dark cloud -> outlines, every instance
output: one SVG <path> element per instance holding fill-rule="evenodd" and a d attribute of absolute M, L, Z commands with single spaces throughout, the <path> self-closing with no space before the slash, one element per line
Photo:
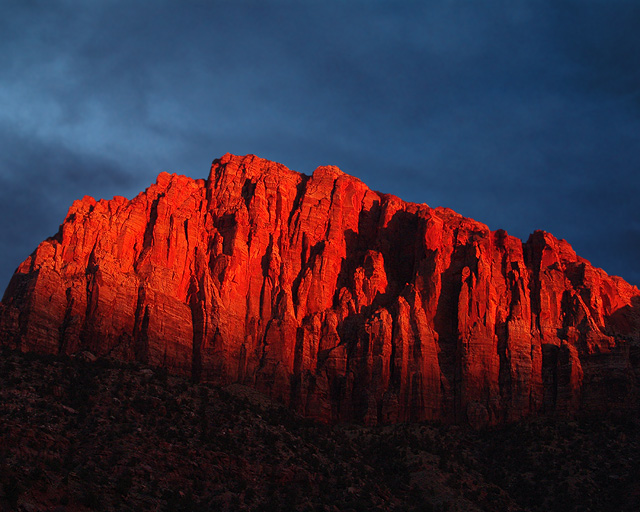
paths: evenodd
<path fill-rule="evenodd" d="M 5 146 L 0 158 L 0 216 L 3 220 L 3 242 L 0 254 L 0 288 L 4 290 L 14 269 L 33 251 L 39 242 L 55 234 L 73 201 L 87 195 L 110 197 L 128 192 L 132 195 L 135 179 L 127 170 L 121 168 L 113 161 L 93 155 L 80 154 L 71 149 L 58 145 L 53 145 L 34 139 L 26 139 L 7 132 L 3 126 L 0 130 L 0 138 Z"/>
<path fill-rule="evenodd" d="M 570 1 L 330 2 L 81 2 L 72 0 L 57 2 L 21 2 L 4 9 L 0 24 L 0 141 L 4 149 L 0 169 L 2 208 L 17 219 L 2 231 L 11 249 L 0 263 L 3 277 L 51 231 L 54 216 L 56 228 L 73 199 L 88 194 L 97 196 L 132 195 L 146 187 L 162 169 L 203 178 L 212 159 L 226 152 L 259 154 L 306 173 L 323 164 L 336 164 L 373 187 L 413 201 L 446 206 L 525 239 L 532 230 L 542 228 L 570 241 L 579 253 L 611 272 L 640 284 L 635 263 L 640 252 L 635 206 L 640 186 L 640 69 L 636 62 L 640 49 L 640 6 L 630 1 Z"/>

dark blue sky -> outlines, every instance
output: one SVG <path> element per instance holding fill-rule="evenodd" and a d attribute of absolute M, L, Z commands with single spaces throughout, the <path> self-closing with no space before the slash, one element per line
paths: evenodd
<path fill-rule="evenodd" d="M 55 233 L 73 200 L 88 194 L 98 198 L 132 197 L 153 182 L 160 171 L 178 172 L 196 178 L 206 177 L 212 160 L 227 152 L 260 155 L 309 174 L 319 165 L 334 164 L 380 191 L 393 193 L 406 200 L 447 207 L 524 239 L 535 229 L 543 229 L 569 241 L 579 254 L 608 271 L 640 285 L 640 1 L 541 1 L 277 1 L 273 2 L 83 1 L 3 2 L 0 26 L 0 286 L 3 290 L 16 266 L 45 238 Z"/>

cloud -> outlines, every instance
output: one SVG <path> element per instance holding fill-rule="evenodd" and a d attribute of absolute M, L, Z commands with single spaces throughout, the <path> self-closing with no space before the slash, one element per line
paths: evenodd
<path fill-rule="evenodd" d="M 513 2 L 276 2 L 162 2 L 145 3 L 105 2 L 19 2 L 4 9 L 0 26 L 0 143 L 11 150 L 0 158 L 3 208 L 33 220 L 19 228 L 6 228 L 15 241 L 32 229 L 42 238 L 38 226 L 65 212 L 72 200 L 87 193 L 98 196 L 131 195 L 145 188 L 162 169 L 204 178 L 211 160 L 227 152 L 254 153 L 308 173 L 321 164 L 336 164 L 375 188 L 414 201 L 448 207 L 524 238 L 538 227 L 568 239 L 587 259 L 632 279 L 638 246 L 627 242 L 629 219 L 639 218 L 633 208 L 639 187 L 640 69 L 634 62 L 640 50 L 640 7 L 633 2 L 554 2 L 525 0 Z M 606 251 L 596 241 L 608 240 Z"/>
<path fill-rule="evenodd" d="M 42 240 L 55 234 L 69 207 L 73 201 L 86 195 L 94 195 L 99 198 L 122 194 L 124 190 L 133 190 L 135 181 L 132 175 L 113 161 L 92 155 L 82 154 L 63 146 L 53 145 L 34 138 L 24 138 L 8 132 L 6 127 L 0 127 L 0 138 L 7 149 L 0 154 L 0 216 L 3 220 L 3 249 L 0 254 L 0 288 L 4 290 L 14 269 L 31 253 Z"/>

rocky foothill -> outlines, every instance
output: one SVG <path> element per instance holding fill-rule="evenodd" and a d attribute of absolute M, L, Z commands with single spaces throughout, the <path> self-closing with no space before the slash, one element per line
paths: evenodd
<path fill-rule="evenodd" d="M 302 417 L 249 388 L 236 384 L 219 387 L 168 374 L 164 369 L 106 359 L 84 351 L 72 357 L 40 355 L 3 349 L 0 353 L 0 510 L 23 512 L 146 511 L 317 511 L 321 512 L 400 511 L 637 511 L 640 500 L 640 426 L 636 418 L 624 414 L 563 419 L 537 418 L 480 430 L 431 422 L 404 423 L 384 426 L 326 425 Z"/>

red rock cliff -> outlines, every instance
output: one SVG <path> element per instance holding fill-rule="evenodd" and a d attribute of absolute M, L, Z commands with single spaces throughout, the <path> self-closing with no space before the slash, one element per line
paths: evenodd
<path fill-rule="evenodd" d="M 161 173 L 156 183 L 130 201 L 120 197 L 97 201 L 88 197 L 73 204 L 57 235 L 43 242 L 17 270 L 0 305 L 0 331 L 6 344 L 25 350 L 67 354 L 82 350 L 145 362 L 218 383 L 239 382 L 253 386 L 309 416 L 329 421 L 387 422 L 432 419 L 469 422 L 475 425 L 515 420 L 537 412 L 572 413 L 580 409 L 595 410 L 637 406 L 640 329 L 640 290 L 591 266 L 564 241 L 536 231 L 526 243 L 448 210 L 404 202 L 396 197 L 372 191 L 360 181 L 333 167 L 320 167 L 310 177 L 254 156 L 226 156 L 214 162 L 207 181 Z"/>

